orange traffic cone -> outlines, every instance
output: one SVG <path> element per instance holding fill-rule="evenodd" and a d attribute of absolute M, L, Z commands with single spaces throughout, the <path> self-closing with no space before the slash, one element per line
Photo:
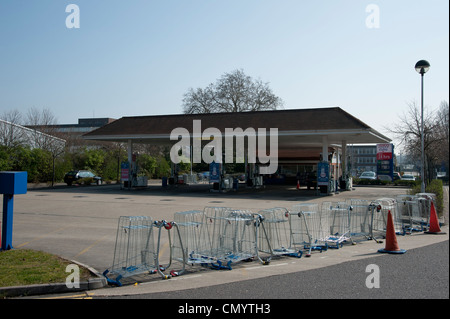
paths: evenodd
<path fill-rule="evenodd" d="M 388 215 L 386 233 L 386 244 L 384 249 L 377 250 L 379 251 L 377 252 L 383 253 L 398 254 L 402 254 L 406 252 L 406 250 L 402 249 L 399 248 L 397 240 L 395 233 L 394 225 L 391 212 L 389 210 Z"/>
<path fill-rule="evenodd" d="M 298 179 L 297 184 L 297 190 L 301 189 L 300 188 L 300 184 Z"/>
<path fill-rule="evenodd" d="M 431 200 L 430 219 L 430 225 L 429 230 L 424 232 L 424 233 L 429 234 L 445 234 L 445 232 L 442 232 L 440 228 L 436 210 L 433 202 Z"/>

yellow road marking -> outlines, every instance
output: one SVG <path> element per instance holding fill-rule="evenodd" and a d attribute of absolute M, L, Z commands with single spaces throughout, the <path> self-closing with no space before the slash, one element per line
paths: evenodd
<path fill-rule="evenodd" d="M 102 237 L 96 241 L 91 245 L 84 249 L 72 258 L 75 258 L 85 253 L 91 249 L 91 248 L 95 246 L 106 238 L 109 235 L 106 235 Z"/>
<path fill-rule="evenodd" d="M 19 248 L 29 244 L 30 243 L 49 236 L 51 234 L 61 231 L 70 227 L 72 227 L 69 225 L 55 230 L 55 231 L 50 232 L 38 237 L 34 238 L 29 241 L 16 246 L 15 247 L 15 248 Z"/>
<path fill-rule="evenodd" d="M 82 294 L 68 295 L 62 296 L 48 297 L 38 298 L 41 299 L 94 299 L 91 297 L 95 294 L 93 293 L 84 293 Z"/>

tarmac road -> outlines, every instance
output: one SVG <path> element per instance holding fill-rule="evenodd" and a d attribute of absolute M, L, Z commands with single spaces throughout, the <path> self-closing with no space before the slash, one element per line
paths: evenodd
<path fill-rule="evenodd" d="M 405 194 L 407 190 L 403 188 L 359 187 L 353 190 L 330 196 L 316 196 L 313 191 L 299 190 L 295 188 L 277 187 L 256 190 L 241 189 L 237 192 L 221 193 L 210 193 L 207 186 L 185 187 L 170 189 L 162 189 L 159 184 L 140 190 L 122 190 L 116 185 L 107 185 L 87 187 L 57 187 L 53 189 L 30 189 L 27 194 L 15 196 L 13 248 L 28 248 L 46 251 L 90 266 L 101 272 L 110 267 L 113 257 L 117 226 L 118 216 L 150 216 L 155 220 L 172 220 L 174 212 L 201 209 L 206 206 L 224 206 L 243 209 L 250 209 L 255 212 L 261 209 L 276 207 L 285 207 L 289 209 L 296 203 L 305 202 L 340 201 L 349 198 L 375 199 Z M 89 291 L 89 296 L 108 298 L 116 296 L 146 296 L 157 297 L 159 293 L 164 293 L 164 299 L 179 291 L 190 289 L 206 289 L 204 295 L 218 296 L 217 291 L 206 288 L 224 284 L 237 285 L 244 281 L 256 285 L 267 281 L 259 279 L 282 276 L 267 287 L 257 287 L 248 291 L 270 291 L 277 283 L 297 278 L 298 286 L 302 286 L 303 273 L 310 271 L 320 272 L 329 267 L 336 267 L 350 261 L 367 265 L 366 259 L 378 255 L 377 250 L 383 247 L 373 241 L 366 241 L 355 245 L 313 254 L 312 258 L 283 258 L 273 261 L 267 266 L 263 266 L 257 262 L 243 263 L 235 266 L 232 271 L 191 270 L 185 275 L 162 281 L 159 277 L 131 279 L 139 284 L 113 288 L 106 288 Z M 448 241 L 448 234 L 438 236 L 418 234 L 398 238 L 401 248 L 409 250 Z M 288 297 L 297 293 L 279 288 L 278 294 Z M 220 286 L 225 289 L 245 291 L 244 286 Z M 163 255 L 168 253 L 168 242 L 164 237 L 162 245 Z M 337 275 L 349 273 L 349 270 L 331 271 Z M 447 277 L 446 286 L 448 291 L 448 247 L 447 250 Z M 363 271 L 359 276 L 365 280 L 367 274 Z M 404 257 L 392 256 L 396 258 L 409 258 L 409 251 Z M 274 293 L 265 298 L 278 298 Z M 379 260 L 392 258 L 377 256 Z M 335 282 L 327 280 L 328 284 Z"/>
<path fill-rule="evenodd" d="M 255 299 L 378 299 L 449 299 L 449 242 L 445 241 L 424 247 L 412 249 L 401 255 L 381 255 L 374 257 L 346 262 L 326 267 L 304 271 L 270 276 L 262 278 L 186 290 L 113 297 L 108 298 L 157 299 L 180 299 L 177 304 L 183 304 L 183 301 L 195 299 L 210 299 L 219 300 L 242 299 L 250 300 Z M 379 267 L 380 280 L 379 287 L 368 288 L 366 284 L 367 278 L 374 273 L 372 269 L 365 269 L 370 265 L 375 265 Z"/>

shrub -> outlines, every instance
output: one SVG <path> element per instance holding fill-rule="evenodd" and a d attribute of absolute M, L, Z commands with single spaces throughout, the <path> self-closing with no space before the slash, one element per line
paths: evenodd
<path fill-rule="evenodd" d="M 418 185 L 420 185 L 420 181 L 401 180 L 400 180 L 396 180 L 395 182 L 394 180 L 394 185 L 399 186 L 403 186 L 414 187 Z"/>

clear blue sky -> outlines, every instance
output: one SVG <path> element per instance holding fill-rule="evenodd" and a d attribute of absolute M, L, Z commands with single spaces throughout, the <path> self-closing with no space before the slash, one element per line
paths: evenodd
<path fill-rule="evenodd" d="M 242 68 L 246 74 L 269 83 L 275 94 L 285 101 L 284 109 L 339 106 L 386 135 L 383 126 L 394 125 L 399 115 L 406 110 L 408 101 L 420 102 L 420 77 L 413 67 L 418 60 L 427 59 L 432 67 L 425 77 L 425 105 L 435 110 L 443 100 L 449 101 L 449 0 L 326 0 L 316 1 L 294 0 L 120 0 L 38 0 L 0 0 L 0 114 L 14 108 L 24 113 L 31 107 L 51 109 L 60 124 L 76 123 L 79 117 L 113 117 L 182 113 L 182 96 L 189 88 L 205 87 L 225 73 Z M 66 28 L 66 6 L 72 3 L 80 8 L 80 29 Z M 372 13 L 365 10 L 371 3 L 379 7 L 379 28 L 367 28 L 366 20 Z"/>

